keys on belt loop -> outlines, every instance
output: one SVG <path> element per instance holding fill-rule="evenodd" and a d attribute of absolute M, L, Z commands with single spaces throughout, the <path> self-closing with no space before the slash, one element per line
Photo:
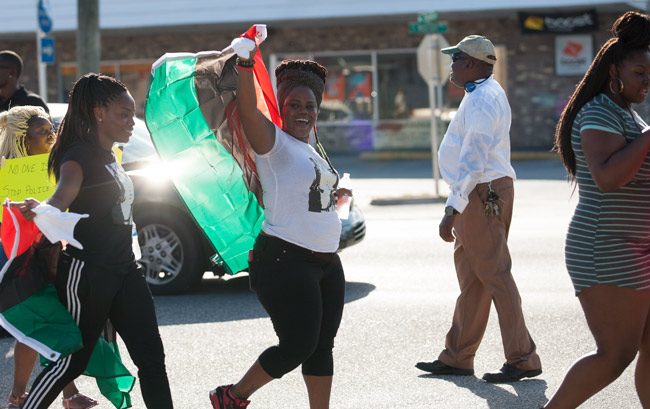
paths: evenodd
<path fill-rule="evenodd" d="M 499 203 L 500 199 L 492 187 L 492 180 L 488 184 L 488 194 L 484 209 L 486 216 L 498 216 L 500 213 L 500 208 Z"/>

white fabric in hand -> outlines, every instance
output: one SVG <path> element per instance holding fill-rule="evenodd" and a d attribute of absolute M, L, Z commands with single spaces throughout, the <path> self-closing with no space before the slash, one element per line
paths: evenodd
<path fill-rule="evenodd" d="M 246 59 L 250 58 L 250 52 L 255 49 L 256 45 L 255 42 L 247 38 L 239 37 L 231 41 L 231 46 L 235 53 L 240 57 Z"/>
<path fill-rule="evenodd" d="M 80 219 L 89 217 L 89 214 L 79 214 L 69 212 L 65 213 L 54 207 L 48 204 L 41 204 L 31 210 L 36 214 L 34 221 L 38 228 L 49 241 L 53 243 L 64 240 L 78 249 L 83 249 L 83 245 L 74 238 L 74 228 Z"/>
<path fill-rule="evenodd" d="M 267 37 L 267 28 L 266 24 L 255 24 L 256 29 L 255 42 L 258 45 L 262 43 Z"/>

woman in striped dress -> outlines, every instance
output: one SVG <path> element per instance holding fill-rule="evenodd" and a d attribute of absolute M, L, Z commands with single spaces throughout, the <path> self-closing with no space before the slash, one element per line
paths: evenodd
<path fill-rule="evenodd" d="M 650 131 L 643 131 L 648 126 L 631 108 L 631 103 L 642 103 L 646 98 L 650 85 L 650 15 L 628 11 L 613 24 L 612 31 L 615 36 L 604 44 L 573 94 L 558 123 L 556 134 L 556 146 L 572 179 L 576 181 L 579 189 L 579 202 L 568 230 L 565 250 L 567 267 L 590 329 L 596 341 L 597 350 L 581 358 L 569 370 L 564 380 L 545 408 L 575 408 L 616 379 L 638 354 L 635 376 L 637 393 L 644 409 L 650 407 Z"/>

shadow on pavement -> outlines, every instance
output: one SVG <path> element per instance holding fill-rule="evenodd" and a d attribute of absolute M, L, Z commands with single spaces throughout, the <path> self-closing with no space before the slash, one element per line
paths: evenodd
<path fill-rule="evenodd" d="M 467 389 L 477 396 L 485 400 L 489 408 L 494 409 L 538 409 L 548 401 L 545 393 L 548 387 L 546 381 L 542 379 L 529 379 L 502 385 L 488 383 L 480 379 L 473 376 L 442 376 L 427 374 L 418 376 L 421 378 L 428 378 L 444 380 L 453 383 L 459 387 Z M 511 387 L 514 389 L 514 393 L 506 389 Z"/>
<path fill-rule="evenodd" d="M 155 302 L 159 325 L 173 325 L 233 321 L 266 317 L 266 313 L 258 301 L 255 294 L 249 288 L 249 282 L 247 274 L 226 279 L 204 279 L 196 291 L 188 294 L 175 296 L 155 296 Z M 346 282 L 346 291 L 345 302 L 349 303 L 365 297 L 377 287 L 369 283 L 353 282 Z"/>
<path fill-rule="evenodd" d="M 234 277 L 228 280 L 218 279 L 204 279 L 197 291 L 186 295 L 176 296 L 159 296 L 155 298 L 159 326 L 170 325 L 233 321 L 268 317 L 258 301 L 254 293 L 249 290 L 248 275 Z M 0 338 L 0 407 L 3 405 L 13 380 L 13 349 L 15 341 L 11 336 Z M 373 284 L 358 282 L 346 282 L 346 291 L 345 302 L 350 303 L 365 297 L 376 288 Z"/>

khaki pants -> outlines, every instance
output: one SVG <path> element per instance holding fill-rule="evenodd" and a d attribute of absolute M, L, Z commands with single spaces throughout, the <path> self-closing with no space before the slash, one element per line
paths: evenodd
<path fill-rule="evenodd" d="M 455 237 L 454 260 L 461 292 L 457 300 L 451 328 L 446 337 L 445 348 L 438 359 L 450 366 L 466 369 L 473 369 L 474 357 L 484 334 L 488 321 L 491 304 L 494 301 L 498 316 L 506 362 L 524 370 L 541 369 L 540 357 L 535 353 L 536 347 L 525 325 L 519 292 L 511 274 L 511 259 L 507 245 L 507 241 L 512 214 L 514 194 L 513 179 L 506 177 L 491 181 L 492 187 L 499 197 L 500 214 L 496 216 L 486 216 L 484 206 L 488 193 L 488 183 L 478 184 L 469 197 L 469 203 L 463 213 L 456 216 L 454 224 Z"/>

